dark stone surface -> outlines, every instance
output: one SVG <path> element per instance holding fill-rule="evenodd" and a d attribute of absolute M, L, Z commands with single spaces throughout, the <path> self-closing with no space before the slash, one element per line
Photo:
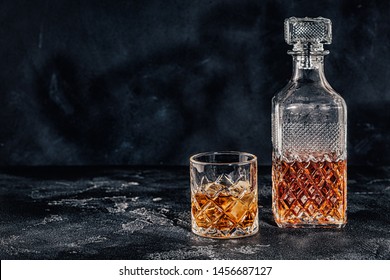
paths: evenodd
<path fill-rule="evenodd" d="M 273 221 L 271 209 L 270 167 L 260 167 L 259 183 L 260 193 L 260 233 L 251 237 L 233 240 L 215 240 L 198 237 L 190 232 L 190 205 L 188 168 L 182 167 L 160 168 L 88 168 L 84 167 L 72 168 L 24 168 L 3 170 L 0 175 L 0 217 L 1 221 L 0 252 L 0 259 L 390 259 L 390 167 L 376 168 L 350 167 L 348 186 L 348 225 L 342 230 L 318 229 L 278 229 Z"/>
<path fill-rule="evenodd" d="M 204 1 L 182 0 L 115 1 L 101 0 L 69 1 L 65 0 L 2 0 L 0 4 L 0 62 L 0 165 L 128 165 L 157 165 L 161 164 L 186 165 L 189 154 L 210 150 L 234 150 L 247 151 L 260 156 L 261 164 L 271 164 L 271 97 L 285 85 L 291 74 L 291 57 L 285 53 L 290 47 L 283 40 L 283 20 L 291 16 L 322 16 L 333 20 L 333 44 L 325 47 L 332 52 L 326 59 L 325 71 L 329 82 L 345 99 L 348 106 L 349 130 L 348 142 L 350 163 L 358 165 L 390 165 L 390 159 L 390 51 L 390 1 L 378 0 L 322 0 L 245 0 L 239 1 L 217 0 Z"/>

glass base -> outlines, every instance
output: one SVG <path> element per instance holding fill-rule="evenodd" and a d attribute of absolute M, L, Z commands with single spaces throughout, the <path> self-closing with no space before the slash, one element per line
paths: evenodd
<path fill-rule="evenodd" d="M 334 224 L 336 223 L 330 224 L 332 223 L 326 224 L 317 224 L 311 223 L 313 224 L 305 223 L 294 223 L 296 224 L 288 223 L 284 223 L 276 222 L 277 226 L 281 228 L 344 228 L 346 224 L 346 222 L 344 223 L 340 223 Z"/>
<path fill-rule="evenodd" d="M 197 235 L 203 237 L 217 239 L 232 239 L 248 237 L 256 234 L 259 230 L 258 222 L 254 223 L 252 226 L 244 228 L 239 227 L 227 230 L 219 230 L 213 227 L 205 228 L 197 226 L 195 222 L 193 222 L 192 225 L 192 232 Z"/>

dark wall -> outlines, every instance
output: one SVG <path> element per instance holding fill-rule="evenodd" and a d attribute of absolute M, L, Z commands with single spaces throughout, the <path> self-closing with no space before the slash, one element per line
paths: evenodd
<path fill-rule="evenodd" d="M 283 40 L 283 22 L 286 17 L 321 16 L 330 18 L 333 22 L 333 44 L 327 47 L 332 52 L 326 59 L 326 72 L 328 80 L 345 99 L 348 105 L 349 119 L 349 164 L 390 164 L 390 26 L 390 1 L 225 1 L 64 1 L 9 1 L 0 3 L 0 115 L 0 165 L 168 164 L 186 164 L 189 154 L 209 150 L 245 150 L 259 155 L 259 164 L 271 164 L 270 117 L 272 96 L 285 85 L 291 75 L 291 58 L 285 53 L 289 48 Z"/>

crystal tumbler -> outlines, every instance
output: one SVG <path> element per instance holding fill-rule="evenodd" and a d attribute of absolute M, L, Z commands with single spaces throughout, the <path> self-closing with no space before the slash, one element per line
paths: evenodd
<path fill-rule="evenodd" d="M 192 218 L 192 231 L 196 234 L 205 237 L 226 239 L 227 238 L 236 238 L 248 236 L 255 234 L 258 230 L 258 198 L 257 175 L 257 157 L 251 154 L 242 152 L 213 152 L 201 153 L 190 157 L 191 210 Z"/>

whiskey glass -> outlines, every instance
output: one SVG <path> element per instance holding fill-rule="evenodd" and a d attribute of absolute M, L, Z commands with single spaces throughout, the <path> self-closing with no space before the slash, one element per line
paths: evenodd
<path fill-rule="evenodd" d="M 257 160 L 256 156 L 243 152 L 227 151 L 225 152 L 207 152 L 194 155 L 190 158 L 191 211 L 192 221 L 192 232 L 198 235 L 205 237 L 225 239 L 230 238 L 238 238 L 252 235 L 258 232 L 258 197 L 257 174 Z"/>

